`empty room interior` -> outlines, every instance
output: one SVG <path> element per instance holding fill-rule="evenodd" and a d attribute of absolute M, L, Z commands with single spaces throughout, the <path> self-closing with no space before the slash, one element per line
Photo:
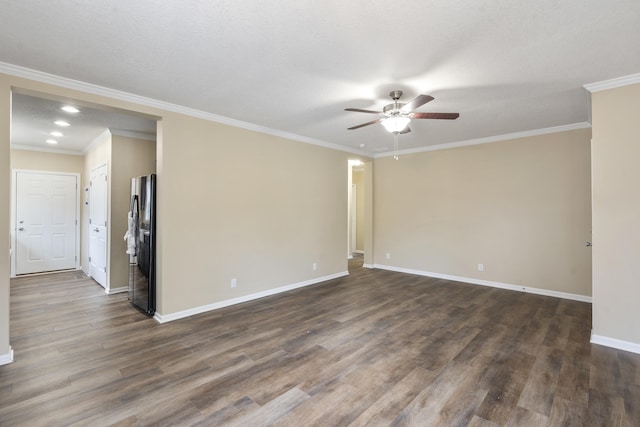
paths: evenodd
<path fill-rule="evenodd" d="M 640 3 L 636 1 L 436 2 L 187 1 L 46 2 L 4 1 L 0 23 L 0 246 L 9 249 L 0 260 L 0 425 L 361 426 L 369 425 L 454 426 L 640 426 L 640 109 Z"/>

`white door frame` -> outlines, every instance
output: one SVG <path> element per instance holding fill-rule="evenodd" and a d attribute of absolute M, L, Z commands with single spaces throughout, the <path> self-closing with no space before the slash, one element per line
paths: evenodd
<path fill-rule="evenodd" d="M 10 277 L 16 277 L 16 254 L 15 249 L 17 248 L 16 223 L 17 195 L 17 173 L 47 174 L 70 176 L 76 177 L 76 221 L 75 234 L 76 254 L 75 269 L 78 270 L 81 268 L 80 263 L 80 210 L 80 173 L 74 173 L 54 171 L 49 171 L 22 169 L 12 169 L 11 195 L 10 198 L 10 239 L 11 244 L 10 253 Z"/>
<path fill-rule="evenodd" d="M 352 254 L 357 252 L 357 197 L 357 192 L 358 190 L 357 185 L 352 183 L 352 188 L 350 204 L 351 202 L 351 215 L 350 219 L 351 223 L 350 246 L 350 253 Z"/>
<path fill-rule="evenodd" d="M 95 177 L 94 176 L 100 169 L 105 168 L 105 173 L 107 185 L 105 191 L 105 225 L 104 225 L 106 234 L 105 245 L 105 270 L 104 285 L 92 275 L 91 261 L 88 261 L 87 272 L 97 283 L 104 287 L 106 293 L 110 293 L 110 231 L 111 227 L 110 214 L 110 181 L 109 174 L 110 170 L 108 161 L 90 169 L 89 176 L 89 202 L 87 216 L 88 214 L 87 228 L 88 226 L 87 241 L 87 260 L 91 257 L 92 251 L 91 230 L 92 226 L 91 207 L 92 199 L 96 196 L 92 194 L 92 183 Z"/>
<path fill-rule="evenodd" d="M 348 188 L 347 195 L 347 259 L 353 259 L 353 254 L 357 248 L 356 245 L 356 222 L 355 217 L 356 202 L 355 198 L 357 192 L 353 190 L 357 187 L 353 183 L 353 167 L 363 165 L 362 160 L 348 160 L 348 168 L 347 184 Z"/>

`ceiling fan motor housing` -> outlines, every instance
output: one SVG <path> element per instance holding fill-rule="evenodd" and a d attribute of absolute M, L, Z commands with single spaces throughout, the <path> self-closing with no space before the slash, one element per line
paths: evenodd
<path fill-rule="evenodd" d="M 387 105 L 383 107 L 383 113 L 391 115 L 394 113 L 399 113 L 399 110 L 406 104 L 402 103 L 393 103 Z"/>
<path fill-rule="evenodd" d="M 402 97 L 403 91 L 399 90 L 394 90 L 390 92 L 389 95 L 394 101 L 396 101 Z"/>
<path fill-rule="evenodd" d="M 406 104 L 398 102 L 403 93 L 401 90 L 394 90 L 389 93 L 389 96 L 395 101 L 391 104 L 386 105 L 383 109 L 383 113 L 388 116 L 396 116 L 401 115 L 400 109 Z"/>

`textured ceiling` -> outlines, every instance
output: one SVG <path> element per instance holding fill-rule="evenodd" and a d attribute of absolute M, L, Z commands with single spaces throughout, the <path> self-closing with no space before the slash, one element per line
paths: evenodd
<path fill-rule="evenodd" d="M 347 107 L 379 109 L 389 102 L 388 91 L 401 88 L 408 99 L 422 92 L 436 98 L 418 111 L 461 113 L 458 121 L 423 120 L 411 122 L 412 133 L 400 137 L 401 148 L 420 147 L 584 122 L 589 119 L 589 96 L 582 85 L 640 72 L 640 0 L 540 0 L 533 2 L 505 0 L 389 1 L 228 0 L 208 1 L 111 0 L 107 2 L 25 0 L 3 1 L 0 19 L 0 61 L 147 97 L 353 149 L 373 154 L 392 148 L 392 136 L 378 124 L 350 131 L 345 128 L 371 120 L 376 116 L 343 111 Z"/>

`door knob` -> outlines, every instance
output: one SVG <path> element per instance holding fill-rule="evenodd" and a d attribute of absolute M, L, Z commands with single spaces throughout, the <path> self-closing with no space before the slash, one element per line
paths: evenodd
<path fill-rule="evenodd" d="M 99 228 L 95 228 L 94 230 L 95 232 L 99 232 Z"/>
<path fill-rule="evenodd" d="M 19 231 L 23 231 L 24 229 L 24 227 L 19 227 L 18 229 Z"/>

